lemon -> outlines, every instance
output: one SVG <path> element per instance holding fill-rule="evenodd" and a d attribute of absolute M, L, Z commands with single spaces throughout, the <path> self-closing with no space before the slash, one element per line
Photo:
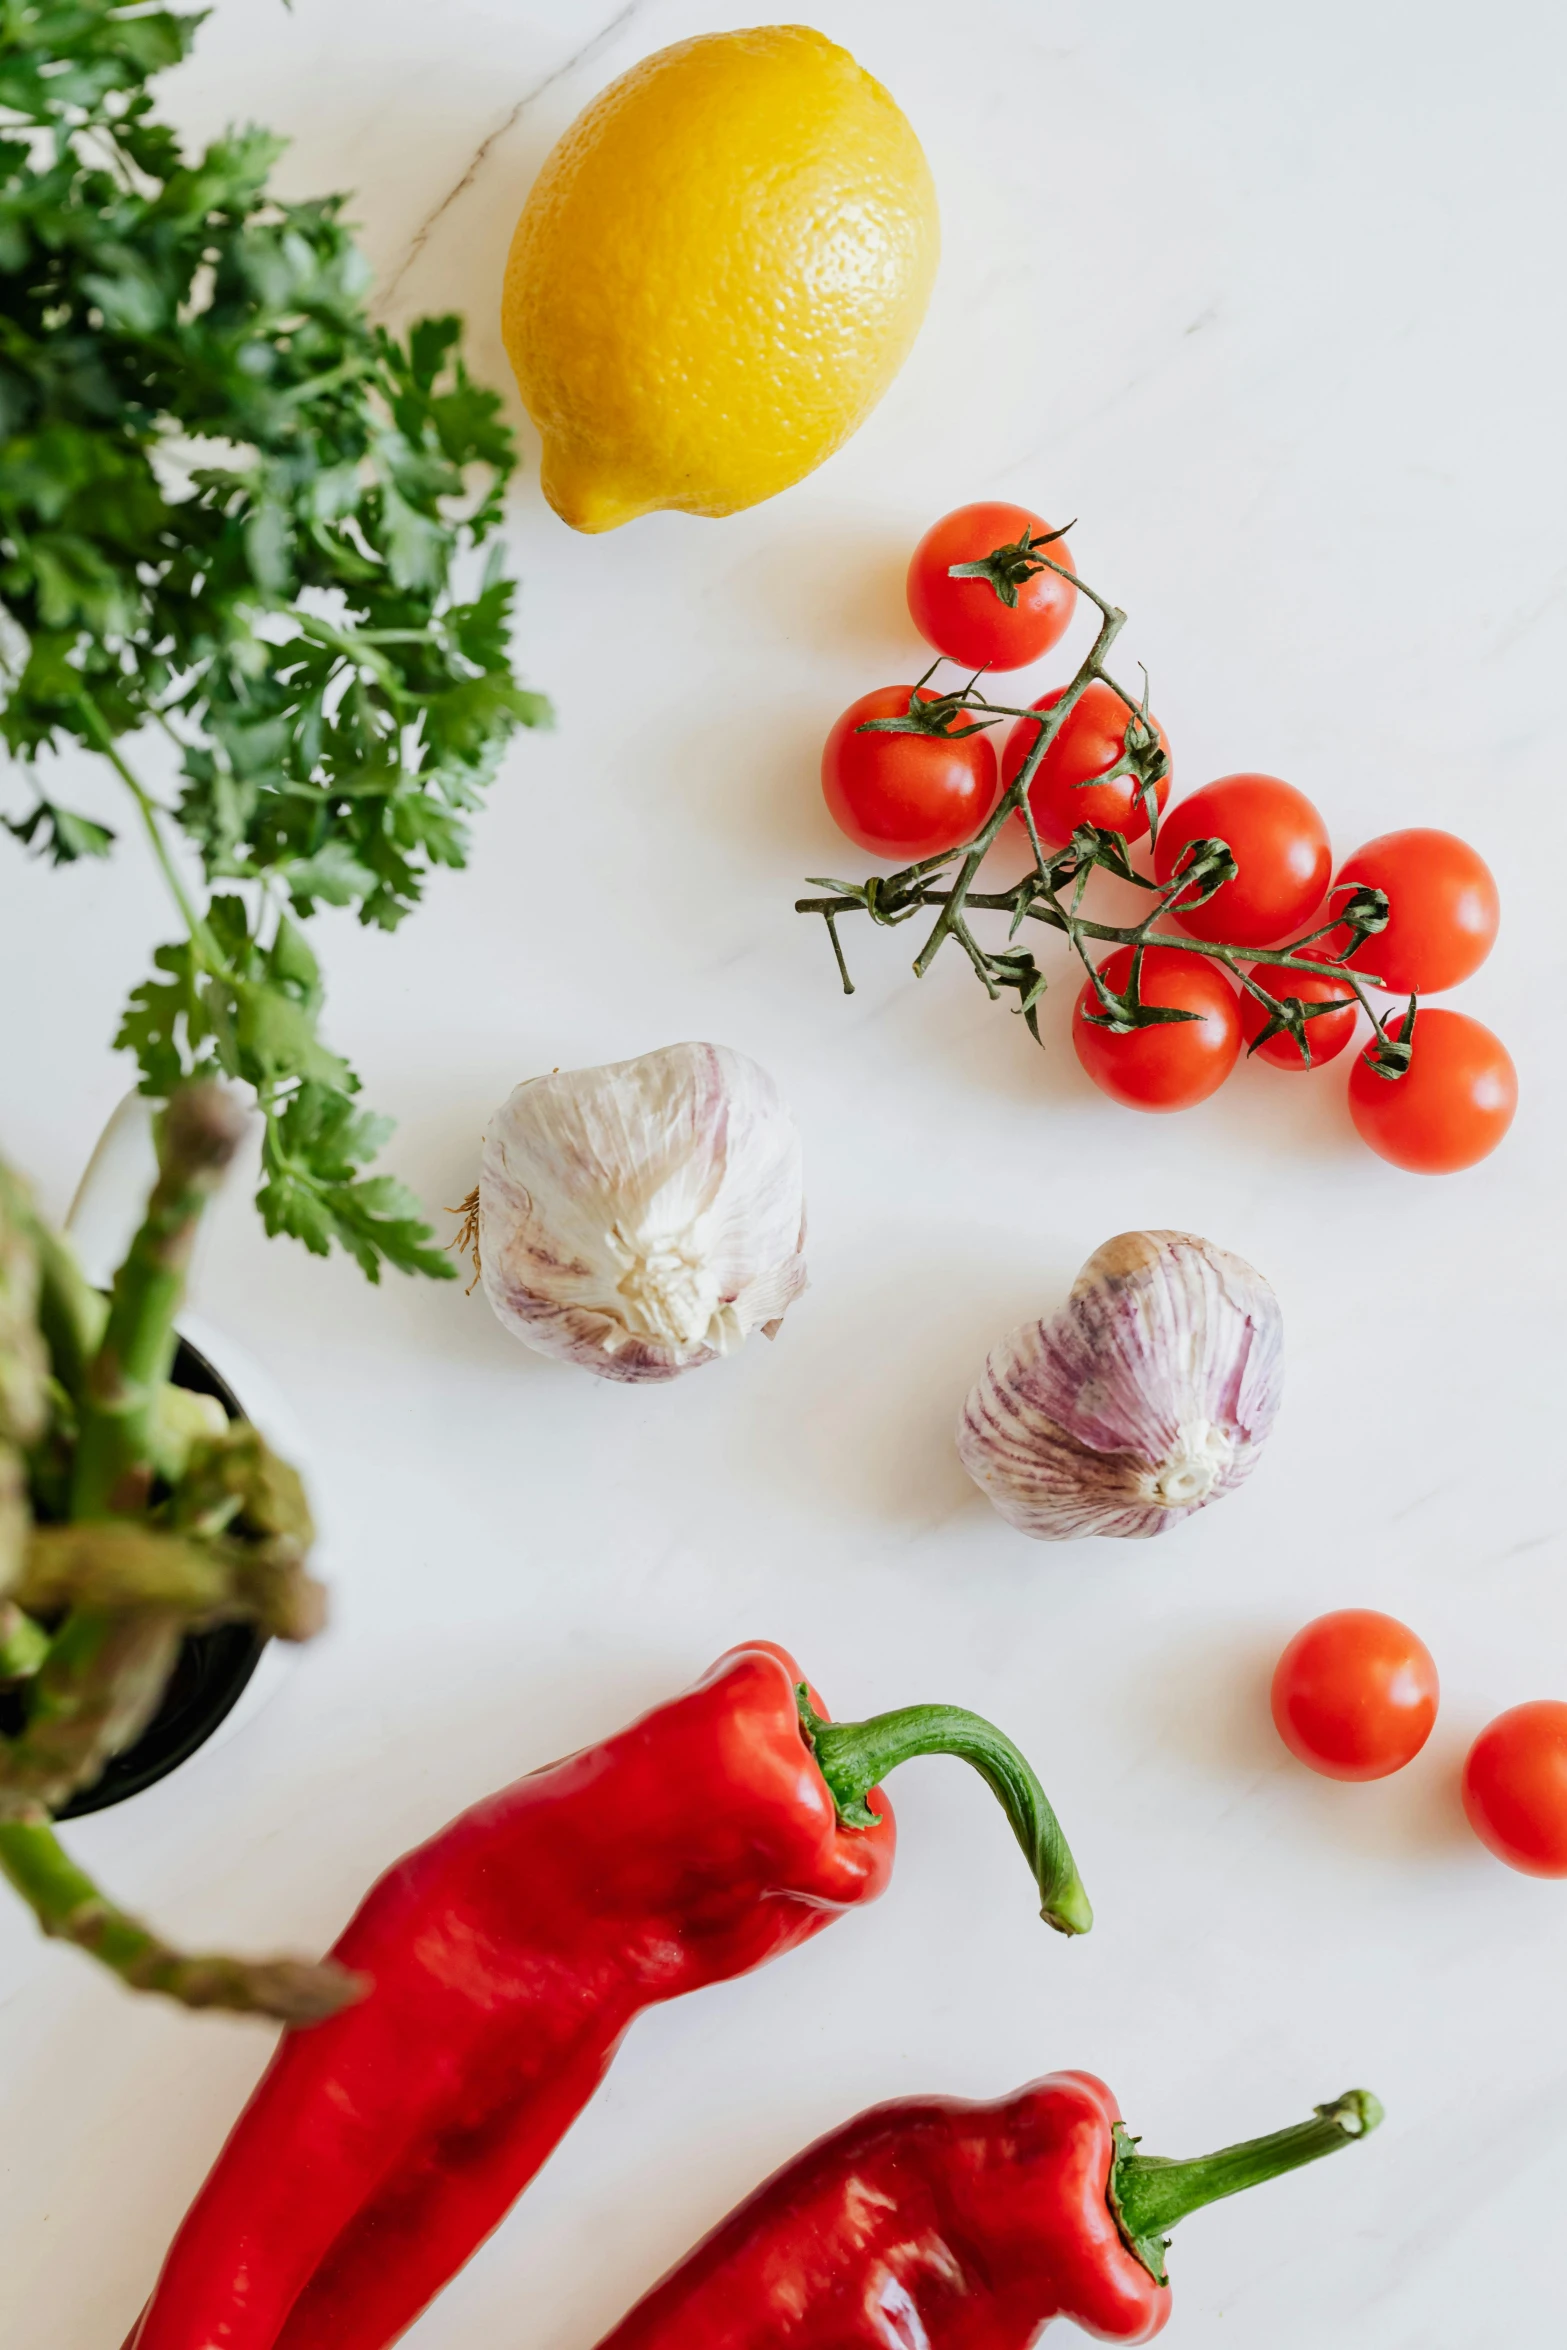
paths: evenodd
<path fill-rule="evenodd" d="M 530 194 L 512 241 L 503 298 L 503 334 L 525 404 L 543 436 L 542 485 L 553 508 L 579 531 L 603 531 L 660 507 L 717 517 L 752 505 L 797 482 L 849 438 L 890 383 L 918 331 L 936 268 L 939 234 L 933 183 L 918 139 L 889 94 L 843 49 L 806 27 L 780 26 L 691 38 L 648 57 L 602 92 L 555 146 Z"/>

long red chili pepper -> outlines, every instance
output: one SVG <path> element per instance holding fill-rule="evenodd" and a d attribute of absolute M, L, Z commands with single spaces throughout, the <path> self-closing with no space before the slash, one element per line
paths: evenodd
<path fill-rule="evenodd" d="M 1382 2108 L 1367 2091 L 1351 2091 L 1299 2126 L 1188 2162 L 1140 2155 L 1109 2090 L 1091 2075 L 1065 2071 L 992 2105 L 945 2099 L 885 2104 L 825 2137 L 763 2185 L 661 2281 L 599 2345 L 599 2350 L 1024 2350 L 1054 2317 L 1066 2317 L 1099 2340 L 1144 2344 L 1164 2327 L 1172 2302 L 1164 2271 L 1164 2231 L 1193 2210 L 1330 2153 L 1377 2126 Z"/>
<path fill-rule="evenodd" d="M 382 1877 L 334 1948 L 336 1959 L 373 1979 L 368 1999 L 316 2028 L 286 2036 L 187 2217 L 127 2350 L 385 2350 L 499 2222 L 591 2095 L 640 2009 L 756 1967 L 884 1890 L 893 1863 L 895 1824 L 877 1783 L 898 1762 L 933 1751 L 962 1755 L 992 1784 L 1031 1863 L 1047 1921 L 1066 1933 L 1086 1932 L 1092 1916 L 1066 1842 L 1031 1769 L 999 1731 L 957 1709 L 922 1706 L 857 1725 L 826 1722 L 786 1652 L 763 1642 L 732 1651 L 694 1688 L 602 1744 L 535 1773 L 468 1812 Z"/>

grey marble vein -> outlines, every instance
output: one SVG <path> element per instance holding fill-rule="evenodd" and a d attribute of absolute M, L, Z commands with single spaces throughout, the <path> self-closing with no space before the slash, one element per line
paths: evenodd
<path fill-rule="evenodd" d="M 483 138 L 461 176 L 427 214 L 414 233 L 401 262 L 378 293 L 376 308 L 383 309 L 390 303 L 443 217 L 476 181 L 494 148 L 504 139 L 541 96 L 601 52 L 640 13 L 645 0 L 627 0 L 614 16 L 565 60 L 520 97 L 499 124 Z"/>

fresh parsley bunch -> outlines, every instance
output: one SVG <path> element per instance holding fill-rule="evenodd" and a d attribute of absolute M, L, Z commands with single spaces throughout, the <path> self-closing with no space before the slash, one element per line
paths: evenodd
<path fill-rule="evenodd" d="M 184 933 L 155 954 L 157 976 L 134 988 L 116 1043 L 136 1054 L 144 1093 L 164 1099 L 183 1078 L 219 1073 L 252 1087 L 265 1122 L 260 1208 L 268 1230 L 350 1252 L 373 1281 L 384 1262 L 441 1278 L 452 1270 L 403 1185 L 364 1172 L 390 1128 L 358 1105 L 359 1079 L 320 1038 L 320 970 L 300 926 L 321 903 L 355 907 L 362 922 L 393 929 L 417 902 L 428 870 L 466 862 L 465 825 L 515 728 L 548 723 L 548 703 L 515 682 L 508 658 L 512 592 L 493 551 L 473 593 L 457 585 L 458 562 L 495 532 L 515 452 L 496 397 L 467 376 L 455 317 L 422 321 L 402 341 L 368 320 L 365 269 L 338 199 L 286 204 L 267 191 L 282 142 L 256 129 L 228 135 L 192 159 L 154 114 L 148 78 L 186 56 L 201 18 L 89 0 L 0 0 L 0 735 L 33 777 L 35 804 L 7 828 L 57 864 L 111 852 L 113 833 L 59 803 L 40 776 L 39 754 L 76 742 L 115 768 L 179 905 Z M 183 787 L 170 807 L 139 782 L 122 746 L 150 726 L 175 744 Z M 174 833 L 195 848 L 206 890 L 192 888 Z"/>

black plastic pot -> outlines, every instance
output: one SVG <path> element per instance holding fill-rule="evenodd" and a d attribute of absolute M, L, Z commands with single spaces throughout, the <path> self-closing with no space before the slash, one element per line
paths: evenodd
<path fill-rule="evenodd" d="M 124 1801 L 171 1774 L 210 1738 L 234 1707 L 256 1669 L 265 1646 L 265 1636 L 246 1624 L 230 1624 L 187 1635 L 157 1714 L 134 1745 L 113 1759 L 97 1782 L 73 1798 L 57 1815 L 65 1820 L 96 1812 Z M 174 1384 L 218 1399 L 232 1420 L 244 1416 L 236 1396 L 208 1361 L 184 1339 L 180 1340 L 172 1373 Z"/>

